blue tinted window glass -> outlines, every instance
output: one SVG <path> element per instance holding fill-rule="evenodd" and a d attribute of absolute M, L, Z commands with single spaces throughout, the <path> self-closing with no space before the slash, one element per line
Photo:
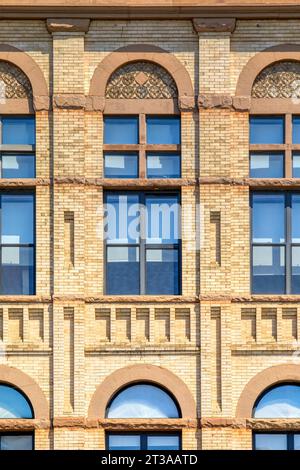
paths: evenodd
<path fill-rule="evenodd" d="M 292 294 L 300 294 L 300 248 L 299 246 L 296 246 L 292 247 Z"/>
<path fill-rule="evenodd" d="M 0 294 L 5 295 L 31 295 L 35 294 L 34 273 L 34 247 L 20 247 L 16 246 L 8 247 L 1 247 L 1 262 L 0 285 Z"/>
<path fill-rule="evenodd" d="M 298 153 L 294 153 L 293 156 L 293 177 L 296 178 L 300 178 L 300 154 Z"/>
<path fill-rule="evenodd" d="M 284 176 L 284 155 L 277 153 L 252 153 L 250 157 L 250 176 L 253 178 L 279 178 Z"/>
<path fill-rule="evenodd" d="M 181 173 L 180 166 L 180 154 L 165 154 L 149 153 L 147 156 L 147 178 L 179 178 Z"/>
<path fill-rule="evenodd" d="M 253 242 L 260 243 L 279 243 L 284 242 L 285 238 L 285 198 L 284 194 L 278 194 L 272 193 L 268 194 L 262 193 L 253 194 L 252 225 L 253 237 Z"/>
<path fill-rule="evenodd" d="M 33 418 L 32 410 L 26 398 L 17 390 L 9 386 L 0 384 L 0 419 L 13 418 L 21 418 L 28 419 Z"/>
<path fill-rule="evenodd" d="M 179 230 L 180 224 L 179 220 L 180 216 L 180 210 L 179 197 L 175 195 L 152 195 L 146 197 L 147 223 L 146 231 L 147 235 L 147 243 L 177 243 L 179 239 Z"/>
<path fill-rule="evenodd" d="M 179 436 L 169 435 L 171 436 L 165 435 L 158 435 L 156 436 L 148 436 L 147 439 L 147 450 L 179 450 L 180 448 L 180 443 Z"/>
<path fill-rule="evenodd" d="M 253 258 L 252 263 L 253 263 L 252 282 L 252 290 L 254 294 L 285 294 L 285 248 L 276 246 L 254 246 L 252 254 Z"/>
<path fill-rule="evenodd" d="M 147 144 L 180 144 L 180 117 L 147 117 L 146 121 L 147 125 Z"/>
<path fill-rule="evenodd" d="M 179 295 L 179 268 L 178 249 L 147 249 L 146 254 L 146 293 L 150 295 Z"/>
<path fill-rule="evenodd" d="M 254 411 L 254 417 L 257 418 L 300 418 L 300 386 L 296 385 L 280 385 L 271 389 L 260 398 L 256 404 Z"/>
<path fill-rule="evenodd" d="M 300 116 L 293 116 L 292 121 L 293 128 L 292 135 L 292 140 L 293 144 L 300 144 Z"/>
<path fill-rule="evenodd" d="M 250 144 L 283 144 L 285 139 L 284 135 L 284 118 L 279 116 L 272 117 L 262 116 L 254 116 L 250 118 Z"/>
<path fill-rule="evenodd" d="M 287 450 L 287 435 L 285 434 L 277 434 L 279 433 L 273 434 L 262 433 L 260 434 L 255 434 L 255 450 L 270 450 L 268 451 L 277 450 Z"/>
<path fill-rule="evenodd" d="M 138 144 L 138 117 L 105 117 L 104 122 L 104 144 Z"/>
<path fill-rule="evenodd" d="M 139 212 L 140 214 L 139 198 L 138 194 L 123 194 L 109 193 L 106 198 L 105 210 L 104 231 L 105 229 L 104 236 L 109 244 L 116 243 L 121 244 L 138 243 L 139 239 Z"/>
<path fill-rule="evenodd" d="M 126 388 L 119 393 L 117 395 L 112 401 L 108 408 L 107 415 L 108 418 L 178 418 L 180 417 L 175 403 L 168 393 L 156 386 L 148 384 L 137 384 Z"/>
<path fill-rule="evenodd" d="M 10 154 L 2 154 L 2 178 L 35 178 L 35 156 L 31 154 L 18 154 L 14 155 Z"/>
<path fill-rule="evenodd" d="M 34 229 L 33 231 L 34 224 L 33 222 L 34 218 L 34 196 L 30 194 L 22 195 L 7 194 L 1 196 L 1 227 L 2 231 L 1 236 L 1 243 L 6 244 L 31 244 L 34 240 Z"/>
<path fill-rule="evenodd" d="M 292 242 L 295 243 L 300 243 L 300 194 L 298 193 L 296 194 L 292 194 Z"/>
<path fill-rule="evenodd" d="M 140 450 L 141 448 L 140 443 L 141 445 L 141 439 L 140 435 L 128 435 L 124 434 L 124 435 L 120 434 L 122 435 L 109 435 L 108 440 L 108 449 L 112 451 L 121 450 Z"/>
<path fill-rule="evenodd" d="M 134 153 L 135 154 L 106 153 L 104 157 L 105 161 L 105 177 L 110 178 L 138 178 L 138 154 Z"/>
<path fill-rule="evenodd" d="M 22 145 L 35 145 L 35 121 L 34 117 L 3 117 L 2 120 L 2 144 L 9 145 L 7 144 Z"/>
<path fill-rule="evenodd" d="M 1 435 L 0 438 L 1 451 L 18 450 L 33 450 L 33 436 L 31 435 L 14 435 L 16 434 L 11 435 L 7 434 L 9 435 Z"/>
<path fill-rule="evenodd" d="M 119 247 L 109 246 L 107 249 L 106 276 L 106 293 L 110 295 L 138 295 L 140 292 L 139 270 L 140 272 L 139 257 L 139 249 L 136 247 Z"/>

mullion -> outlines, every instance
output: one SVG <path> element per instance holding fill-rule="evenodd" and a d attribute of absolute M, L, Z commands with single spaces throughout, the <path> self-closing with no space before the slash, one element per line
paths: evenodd
<path fill-rule="evenodd" d="M 286 244 L 285 263 L 286 285 L 286 293 L 289 294 L 291 293 L 291 271 L 292 261 L 291 238 L 291 228 L 292 220 L 291 222 L 292 212 L 292 207 L 291 203 L 292 199 L 292 193 L 286 193 L 285 198 L 286 198 L 285 207 L 285 222 L 286 226 L 285 228 Z"/>

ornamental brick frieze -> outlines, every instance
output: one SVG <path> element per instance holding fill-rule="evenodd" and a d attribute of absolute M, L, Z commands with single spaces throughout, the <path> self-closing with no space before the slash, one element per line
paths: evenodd
<path fill-rule="evenodd" d="M 300 98 L 300 62 L 294 61 L 283 61 L 274 63 L 264 69 L 255 79 L 251 93 L 253 98 L 283 98 L 287 99 L 294 98 Z"/>

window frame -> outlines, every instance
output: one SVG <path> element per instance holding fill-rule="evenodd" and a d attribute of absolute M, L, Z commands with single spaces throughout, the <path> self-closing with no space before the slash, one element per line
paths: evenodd
<path fill-rule="evenodd" d="M 0 117 L 0 177 L 2 180 L 2 158 L 3 154 L 8 155 L 12 154 L 15 155 L 21 154 L 22 155 L 34 155 L 34 179 L 36 176 L 36 143 L 32 145 L 26 144 L 23 145 L 19 144 L 2 144 L 2 120 L 7 117 L 14 118 L 33 118 L 35 122 L 35 114 L 24 114 L 26 115 L 18 114 L 8 115 L 3 113 Z M 23 179 L 22 177 L 20 178 L 8 178 L 11 179 Z M 35 143 L 36 141 L 36 129 L 35 131 Z"/>
<path fill-rule="evenodd" d="M 0 297 L 8 295 L 14 296 L 23 295 L 29 296 L 36 295 L 36 192 L 31 189 L 11 189 L 5 188 L 0 191 Z M 32 195 L 33 197 L 33 243 L 25 244 L 22 243 L 18 244 L 12 244 L 2 243 L 2 194 L 17 195 Z M 2 247 L 14 247 L 33 248 L 33 292 L 29 294 L 5 294 L 1 293 L 2 279 Z"/>
<path fill-rule="evenodd" d="M 285 247 L 285 292 L 279 295 L 299 295 L 297 294 L 292 294 L 292 251 L 293 247 L 300 247 L 300 242 L 298 243 L 292 242 L 292 195 L 300 195 L 300 190 L 275 190 L 275 188 L 269 191 L 256 189 L 250 192 L 250 253 L 251 273 L 250 286 L 252 295 L 267 295 L 269 294 L 257 293 L 253 292 L 253 247 L 257 246 L 266 247 Z M 277 194 L 283 194 L 285 199 L 284 207 L 285 231 L 285 242 L 281 243 L 265 243 L 253 242 L 253 196 L 256 194 L 268 195 Z M 278 294 L 274 293 L 268 295 L 276 295 Z"/>
<path fill-rule="evenodd" d="M 103 143 L 103 168 L 104 178 L 109 179 L 147 179 L 151 180 L 156 179 L 166 179 L 164 178 L 148 177 L 147 172 L 147 153 L 160 152 L 164 154 L 177 153 L 180 158 L 180 175 L 173 179 L 180 179 L 182 176 L 182 164 L 181 159 L 182 155 L 182 144 L 147 144 L 147 117 L 172 118 L 178 117 L 180 129 L 180 142 L 181 140 L 181 118 L 180 113 L 165 114 L 138 113 L 140 114 L 105 114 L 103 118 L 103 126 L 105 126 L 105 118 L 116 117 L 128 118 L 137 117 L 138 119 L 138 144 L 107 144 Z M 105 176 L 105 157 L 107 153 L 121 153 L 119 152 L 130 153 L 137 153 L 137 165 L 138 173 L 135 178 L 117 177 L 112 178 Z"/>
<path fill-rule="evenodd" d="M 293 154 L 300 151 L 300 144 L 293 144 L 293 117 L 300 116 L 300 114 L 291 112 L 285 113 L 276 113 L 268 114 L 256 112 L 249 115 L 249 175 L 251 179 L 278 179 L 276 178 L 256 178 L 251 176 L 251 154 L 256 153 L 283 153 L 283 176 L 280 178 L 293 178 Z M 284 144 L 251 144 L 250 139 L 250 133 L 251 119 L 256 117 L 282 117 L 284 121 Z"/>
<path fill-rule="evenodd" d="M 139 294 L 124 294 L 125 295 L 181 295 L 182 291 L 182 249 L 181 228 L 181 224 L 179 224 L 178 231 L 179 236 L 178 243 L 172 244 L 152 244 L 146 243 L 146 239 L 141 237 L 141 234 L 145 234 L 145 220 L 142 215 L 140 219 L 140 235 L 138 243 L 133 243 L 127 244 L 117 243 L 109 244 L 104 236 L 103 245 L 104 254 L 103 258 L 104 262 L 104 270 L 103 285 L 104 295 L 114 296 L 123 295 L 123 294 L 107 294 L 107 287 L 108 283 L 107 274 L 107 249 L 109 246 L 116 247 L 126 247 L 139 248 Z M 154 249 L 177 249 L 178 253 L 178 294 L 146 294 L 146 288 L 147 281 L 146 274 L 146 253 L 148 247 Z M 155 195 L 159 196 L 166 195 L 172 195 L 178 197 L 178 202 L 181 209 L 181 195 L 180 191 L 174 190 L 155 191 L 147 190 L 132 190 L 124 189 L 119 191 L 109 190 L 104 190 L 104 206 L 106 205 L 107 199 L 107 195 L 112 194 L 122 195 L 131 194 L 136 194 L 139 198 L 139 204 L 146 207 L 145 201 L 148 195 Z"/>
<path fill-rule="evenodd" d="M 178 452 L 182 450 L 182 433 L 179 429 L 178 432 L 161 432 L 141 431 L 134 432 L 134 431 L 129 432 L 107 431 L 105 434 L 105 447 L 108 452 L 109 450 L 109 437 L 112 435 L 119 435 L 126 436 L 135 435 L 139 436 L 140 440 L 140 450 L 148 450 L 147 445 L 148 436 L 152 437 L 171 436 L 175 436 L 179 438 L 179 448 Z M 120 452 L 119 450 L 115 452 Z M 136 452 L 135 450 L 131 452 Z"/>

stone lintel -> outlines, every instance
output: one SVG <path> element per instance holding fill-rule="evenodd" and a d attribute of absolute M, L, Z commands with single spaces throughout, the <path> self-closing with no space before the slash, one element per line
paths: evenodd
<path fill-rule="evenodd" d="M 90 19 L 76 18 L 50 18 L 46 20 L 46 24 L 47 28 L 50 33 L 63 32 L 81 32 L 85 33 L 89 31 Z"/>
<path fill-rule="evenodd" d="M 237 111 L 249 112 L 251 104 L 251 98 L 246 96 L 233 96 L 225 94 L 216 94 L 209 93 L 205 94 L 200 94 L 198 97 L 198 108 L 209 109 L 217 108 L 222 109 L 231 109 Z"/>
<path fill-rule="evenodd" d="M 231 33 L 235 30 L 236 20 L 235 18 L 193 18 L 193 24 L 194 28 L 197 33 L 216 32 L 227 32 Z"/>

